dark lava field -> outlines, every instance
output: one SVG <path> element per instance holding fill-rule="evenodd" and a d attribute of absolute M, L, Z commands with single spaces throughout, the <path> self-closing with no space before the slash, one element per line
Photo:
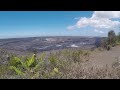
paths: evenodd
<path fill-rule="evenodd" d="M 56 36 L 52 37 L 53 36 L 49 37 L 37 37 L 21 38 L 14 38 L 4 39 L 0 39 L 0 48 L 6 49 L 7 51 L 11 51 L 16 53 L 16 52 L 20 53 L 18 52 L 34 52 L 32 51 L 37 50 L 39 52 L 46 51 L 55 50 L 69 48 L 73 48 L 88 49 L 95 47 L 97 43 L 99 43 L 100 38 L 98 37 L 89 37 L 73 36 Z"/>

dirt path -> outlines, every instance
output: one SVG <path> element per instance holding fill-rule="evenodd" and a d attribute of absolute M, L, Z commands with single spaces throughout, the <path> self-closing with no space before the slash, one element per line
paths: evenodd
<path fill-rule="evenodd" d="M 110 51 L 106 51 L 96 52 L 95 54 L 91 54 L 90 59 L 90 61 L 92 62 L 92 66 L 93 65 L 103 66 L 107 64 L 108 66 L 112 66 L 110 65 L 115 61 L 117 60 L 115 59 L 120 57 L 120 46 L 115 46 L 117 47 L 113 47 Z"/>

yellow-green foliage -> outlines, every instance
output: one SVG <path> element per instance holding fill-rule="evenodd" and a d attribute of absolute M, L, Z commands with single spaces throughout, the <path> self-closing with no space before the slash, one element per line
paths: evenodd
<path fill-rule="evenodd" d="M 15 61 L 14 64 L 13 62 L 11 67 L 10 65 L 10 69 L 14 70 L 16 73 L 16 74 L 21 75 L 28 76 L 28 78 L 32 78 L 38 76 L 39 73 L 35 70 L 38 69 L 38 68 L 41 63 L 40 60 L 41 62 L 44 57 L 43 58 L 43 54 L 42 54 L 38 63 L 35 63 L 34 53 L 33 55 L 30 59 L 29 57 L 26 59 L 22 57 L 23 58 L 15 57 L 12 59 L 12 62 Z M 19 62 L 19 66 L 15 64 L 17 63 Z M 33 65 L 34 63 L 34 67 Z M 23 59 L 25 60 L 22 60 Z"/>
<path fill-rule="evenodd" d="M 120 78 L 120 66 L 118 61 L 113 64 L 114 69 L 114 73 L 113 71 L 109 72 L 105 68 L 97 70 L 96 67 L 92 68 L 83 65 L 87 65 L 82 62 L 83 61 L 89 59 L 89 56 L 91 52 L 87 50 L 78 50 L 64 49 L 66 50 L 62 50 L 59 52 L 54 52 L 50 54 L 46 53 L 41 53 L 40 56 L 35 58 L 35 56 L 34 55 L 25 57 L 21 57 L 15 56 L 14 55 L 10 57 L 10 61 L 9 64 L 4 65 L 0 65 L 0 78 L 13 78 L 30 79 L 42 79 L 59 78 L 73 78 L 77 79 L 82 78 L 106 78 L 107 77 L 112 78 Z M 93 55 L 95 53 L 97 53 L 93 51 Z M 112 69 L 111 67 L 110 71 Z M 99 49 L 98 47 L 97 50 Z"/>
<path fill-rule="evenodd" d="M 20 59 L 17 57 L 12 57 L 9 63 L 10 65 L 17 66 L 19 63 L 20 65 Z"/>
<path fill-rule="evenodd" d="M 10 60 L 10 69 L 16 73 L 18 75 L 24 78 L 28 78 L 32 79 L 37 78 L 55 78 L 62 77 L 67 70 L 69 70 L 68 68 L 71 64 L 71 63 L 75 62 L 73 63 L 81 63 L 81 61 L 87 57 L 89 57 L 90 52 L 86 50 L 71 50 L 68 49 L 58 52 L 51 53 L 47 55 L 45 54 L 47 53 L 41 53 L 39 57 L 35 58 L 35 56 L 33 53 L 32 57 L 26 56 L 28 57 L 21 57 L 13 56 Z"/>
<path fill-rule="evenodd" d="M 54 68 L 54 72 L 56 73 L 60 72 L 58 70 L 58 68 Z"/>
<path fill-rule="evenodd" d="M 36 64 L 33 69 L 34 70 L 35 70 L 43 68 L 44 65 L 45 53 L 41 53 L 40 57 L 39 58 L 37 62 L 36 60 Z"/>
<path fill-rule="evenodd" d="M 25 65 L 29 68 L 35 61 L 35 56 L 34 58 L 35 54 L 33 54 L 31 58 L 28 59 L 25 63 Z"/>
<path fill-rule="evenodd" d="M 54 67 L 56 68 L 53 68 L 51 71 L 47 72 L 47 71 L 41 76 L 46 79 L 52 78 L 56 78 L 54 77 L 58 78 L 57 77 L 62 75 L 58 68 Z"/>
<path fill-rule="evenodd" d="M 54 68 L 52 71 L 51 73 L 50 71 L 50 75 L 53 76 L 57 74 L 59 74 L 59 72 L 58 68 Z"/>
<path fill-rule="evenodd" d="M 10 66 L 10 69 L 12 69 L 17 73 L 15 74 L 21 75 L 25 75 L 23 72 L 14 66 Z"/>

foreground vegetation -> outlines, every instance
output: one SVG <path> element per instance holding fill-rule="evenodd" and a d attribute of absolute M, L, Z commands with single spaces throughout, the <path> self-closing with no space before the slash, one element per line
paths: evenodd
<path fill-rule="evenodd" d="M 14 54 L 8 55 L 11 57 L 6 57 L 8 53 L 6 52 L 5 52 L 1 54 L 0 55 L 4 55 L 6 56 L 1 56 L 1 60 L 9 59 L 5 62 L 2 62 L 0 66 L 0 78 L 3 79 L 53 79 L 51 78 L 56 79 L 95 79 L 117 78 L 117 79 L 120 78 L 120 73 L 119 60 L 114 63 L 112 68 L 107 67 L 109 66 L 100 67 L 96 65 L 97 66 L 92 66 L 88 67 L 85 63 L 89 61 L 89 55 L 96 52 L 96 50 L 102 50 L 99 48 L 93 51 L 83 50 L 73 50 L 67 49 L 54 52 L 54 51 L 48 54 L 44 52 L 39 55 L 41 56 L 33 54 L 33 56 L 25 56 L 27 57 L 12 55 Z"/>
<path fill-rule="evenodd" d="M 112 30 L 108 32 L 108 37 L 102 39 L 98 47 L 101 47 L 109 51 L 111 48 L 112 47 L 117 46 L 115 45 L 120 45 L 120 31 L 117 36 L 113 30 Z"/>
<path fill-rule="evenodd" d="M 87 60 L 88 60 L 89 54 L 89 53 L 90 52 L 86 51 L 76 50 L 78 51 L 72 50 L 71 51 L 66 49 L 65 50 L 54 52 L 52 52 L 47 55 L 43 51 L 40 56 L 36 56 L 34 53 L 32 57 L 27 56 L 25 57 L 20 57 L 12 55 L 9 55 L 9 58 L 8 58 L 5 57 L 0 59 L 9 59 L 5 62 L 7 63 L 2 63 L 0 66 L 0 78 L 19 78 L 26 79 L 43 78 L 65 78 L 66 76 L 67 71 L 69 70 L 69 66 L 73 64 L 74 63 L 81 63 Z M 4 54 L 6 57 L 7 53 L 0 52 L 3 54 Z"/>
<path fill-rule="evenodd" d="M 2 49 L 0 51 L 0 78 L 3 79 L 53 79 L 51 78 L 58 79 L 108 79 L 119 79 L 120 77 L 120 67 L 119 57 L 118 60 L 115 62 L 114 62 L 111 68 L 107 66 L 99 67 L 97 65 L 88 67 L 85 63 L 89 61 L 89 57 L 91 53 L 92 54 L 96 52 L 96 50 L 100 51 L 105 50 L 109 50 L 116 45 L 119 45 L 120 37 L 120 33 L 117 37 L 113 31 L 110 31 L 108 34 L 108 38 L 103 39 L 100 44 L 100 45 L 97 49 L 93 50 L 84 50 L 66 49 L 58 51 L 52 51 L 48 53 L 44 52 L 39 55 L 37 55 L 37 52 L 33 52 L 35 53 L 31 56 L 18 56 L 14 54 L 10 54 L 6 51 Z"/>

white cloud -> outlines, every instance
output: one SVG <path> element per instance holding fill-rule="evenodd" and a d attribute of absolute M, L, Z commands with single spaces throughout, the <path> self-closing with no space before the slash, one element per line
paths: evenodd
<path fill-rule="evenodd" d="M 92 18 L 120 18 L 120 11 L 95 11 L 92 16 Z"/>
<path fill-rule="evenodd" d="M 105 33 L 103 31 L 95 29 L 94 31 L 98 33 Z"/>
<path fill-rule="evenodd" d="M 75 28 L 75 26 L 68 26 L 67 29 L 71 30 Z"/>
<path fill-rule="evenodd" d="M 106 30 L 111 29 L 113 29 L 119 26 L 120 26 L 120 22 L 116 20 L 115 19 L 114 21 L 110 19 L 120 18 L 120 11 L 95 11 L 92 16 L 92 17 L 89 18 L 83 17 L 80 18 L 75 25 L 71 26 L 68 27 L 68 29 L 82 28 L 83 27 L 89 26 L 94 28 L 98 30 L 105 29 L 105 30 L 108 29 Z M 105 33 L 102 31 L 98 32 L 101 33 Z"/>
<path fill-rule="evenodd" d="M 84 17 L 82 18 L 76 23 L 76 27 L 79 28 L 87 26 L 90 26 L 94 28 L 101 29 L 110 29 L 115 27 L 119 25 L 120 25 L 120 22 L 118 21 L 113 21 L 107 18 L 98 18 L 100 19 L 92 18 L 88 18 Z"/>

